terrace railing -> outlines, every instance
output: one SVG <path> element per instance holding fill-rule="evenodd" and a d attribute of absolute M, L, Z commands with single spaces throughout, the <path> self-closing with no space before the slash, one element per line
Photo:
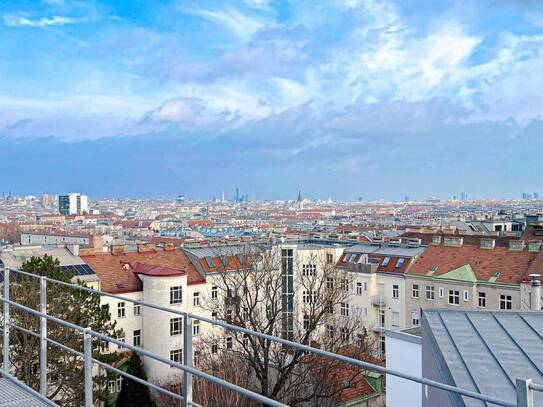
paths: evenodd
<path fill-rule="evenodd" d="M 516 402 L 509 401 L 428 379 L 393 370 L 374 364 L 287 340 L 184 311 L 145 302 L 70 283 L 60 281 L 15 269 L 4 269 L 3 295 L 0 299 L 3 306 L 3 367 L 1 371 L 8 375 L 10 370 L 10 330 L 15 329 L 40 338 L 40 355 L 39 362 L 40 384 L 39 392 L 44 398 L 47 391 L 47 345 L 51 344 L 82 358 L 84 362 L 85 407 L 93 407 L 93 363 L 111 372 L 144 385 L 156 391 L 167 395 L 179 401 L 184 406 L 200 406 L 193 401 L 192 387 L 193 375 L 247 397 L 268 406 L 285 406 L 285 404 L 229 382 L 197 369 L 193 367 L 192 332 L 192 320 L 198 320 L 232 331 L 254 336 L 289 347 L 349 364 L 363 369 L 399 377 L 417 383 L 503 407 L 534 407 L 533 391 L 543 392 L 543 385 L 533 383 L 531 379 L 516 379 Z M 182 316 L 184 322 L 183 337 L 183 363 L 178 363 L 157 354 L 100 333 L 86 327 L 79 326 L 47 314 L 47 284 L 55 284 L 86 292 L 116 299 Z M 183 371 L 183 394 L 181 395 L 118 369 L 94 358 L 92 352 L 92 342 L 93 338 L 109 342 Z M 40 306 L 38 311 L 10 299 L 10 273 L 23 275 L 40 280 Z M 48 337 L 47 326 L 48 320 L 82 333 L 83 339 L 83 353 L 68 347 Z M 38 317 L 40 321 L 40 332 L 34 332 L 24 327 L 14 324 L 10 319 L 10 311 L 11 307 Z"/>

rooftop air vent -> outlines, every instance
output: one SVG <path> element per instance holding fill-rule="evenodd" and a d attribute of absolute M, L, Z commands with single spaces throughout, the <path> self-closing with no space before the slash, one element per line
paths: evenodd
<path fill-rule="evenodd" d="M 528 251 L 531 252 L 539 252 L 541 247 L 541 241 L 529 241 L 528 244 Z"/>
<path fill-rule="evenodd" d="M 441 236 L 432 236 L 432 245 L 439 245 L 441 244 L 441 240 L 442 240 Z"/>

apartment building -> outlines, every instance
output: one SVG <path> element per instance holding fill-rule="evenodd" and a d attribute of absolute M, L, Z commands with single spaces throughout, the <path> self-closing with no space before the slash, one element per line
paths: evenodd
<path fill-rule="evenodd" d="M 496 240 L 490 237 L 480 237 L 474 242 L 472 236 L 468 245 L 462 236 L 434 236 L 431 243 L 405 275 L 407 288 L 404 316 L 408 326 L 416 326 L 420 324 L 420 310 L 434 308 L 449 309 L 525 310 L 534 308 L 536 301 L 532 294 L 534 287 L 538 287 L 538 274 L 542 273 L 543 257 L 540 240 L 507 239 L 501 246 L 496 245 Z"/>
<path fill-rule="evenodd" d="M 80 215 L 89 211 L 88 204 L 88 197 L 79 193 L 71 193 L 67 195 L 59 195 L 58 200 L 59 213 L 62 215 L 71 215 L 75 214 Z"/>
<path fill-rule="evenodd" d="M 177 309 L 206 316 L 206 311 L 200 307 L 200 298 L 206 286 L 205 281 L 196 270 L 183 251 L 166 245 L 162 250 L 154 245 L 138 245 L 137 251 L 125 251 L 123 247 L 116 246 L 110 253 L 99 253 L 83 255 L 82 259 L 93 269 L 100 281 L 99 287 L 103 291 L 133 299 Z M 136 346 L 141 346 L 150 351 L 177 362 L 182 362 L 183 346 L 183 321 L 181 316 L 102 296 L 102 306 L 109 309 L 112 319 L 116 321 L 118 329 L 122 329 L 124 336 L 122 340 Z M 171 373 L 169 366 L 149 358 L 144 358 L 144 365 L 148 375 L 153 380 L 158 381 L 169 380 Z M 195 320 L 193 327 L 195 343 L 206 328 Z"/>
<path fill-rule="evenodd" d="M 366 333 L 373 333 L 379 342 L 379 348 L 381 357 L 385 356 L 385 330 L 402 328 L 408 324 L 405 315 L 406 290 L 407 288 L 405 275 L 413 266 L 418 258 L 424 251 L 425 247 L 420 245 L 420 241 L 414 240 L 403 242 L 397 239 L 387 243 L 378 241 L 367 244 L 361 244 L 346 248 L 343 255 L 338 259 L 337 267 L 353 275 L 353 295 L 350 300 L 353 316 L 361 321 L 365 327 Z"/>

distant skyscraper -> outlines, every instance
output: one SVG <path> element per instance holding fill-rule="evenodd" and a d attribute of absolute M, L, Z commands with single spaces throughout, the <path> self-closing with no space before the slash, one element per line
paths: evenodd
<path fill-rule="evenodd" d="M 239 189 L 240 188 L 236 187 L 235 202 L 239 202 L 240 200 Z"/>
<path fill-rule="evenodd" d="M 462 192 L 461 195 L 461 199 L 462 201 L 467 200 L 467 194 L 464 192 Z"/>
<path fill-rule="evenodd" d="M 179 203 L 184 203 L 185 201 L 185 197 L 182 193 L 181 195 L 178 195 L 176 200 L 178 204 Z"/>
<path fill-rule="evenodd" d="M 535 199 L 539 199 L 540 196 L 538 192 L 534 192 L 533 194 L 533 198 Z"/>
<path fill-rule="evenodd" d="M 522 192 L 522 199 L 529 200 L 527 199 L 532 199 L 532 194 L 524 192 L 523 194 Z"/>
<path fill-rule="evenodd" d="M 88 198 L 86 195 L 82 195 L 78 193 L 71 193 L 67 195 L 59 195 L 58 199 L 59 205 L 59 213 L 63 215 L 70 215 L 75 214 L 80 215 L 84 213 L 88 213 Z"/>

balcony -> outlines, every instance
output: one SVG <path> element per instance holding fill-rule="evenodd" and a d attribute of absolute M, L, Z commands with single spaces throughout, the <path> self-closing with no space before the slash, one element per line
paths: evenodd
<path fill-rule="evenodd" d="M 376 323 L 372 328 L 373 332 L 379 333 L 383 333 L 386 329 L 384 324 Z"/>
<path fill-rule="evenodd" d="M 372 305 L 377 306 L 383 306 L 387 304 L 387 297 L 384 295 L 372 295 L 371 298 Z"/>

